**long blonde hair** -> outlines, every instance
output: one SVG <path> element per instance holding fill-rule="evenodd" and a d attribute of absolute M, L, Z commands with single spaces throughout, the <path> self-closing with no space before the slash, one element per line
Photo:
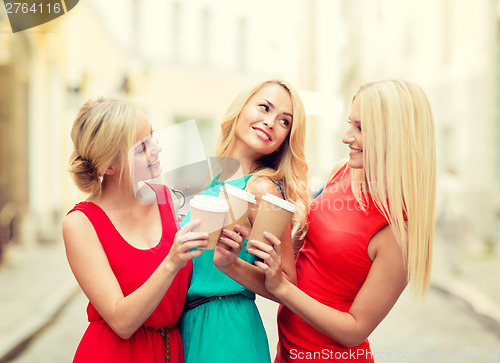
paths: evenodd
<path fill-rule="evenodd" d="M 376 206 L 385 216 L 401 248 L 406 262 L 408 277 L 414 296 L 424 296 L 429 285 L 432 260 L 432 249 L 434 234 L 436 179 L 436 153 L 434 123 L 429 101 L 420 86 L 408 81 L 390 79 L 362 85 L 354 97 L 359 99 L 363 134 L 363 168 L 353 170 L 353 179 L 361 182 L 357 195 L 358 200 L 362 206 L 367 200 L 365 193 L 369 192 Z M 404 213 L 407 217 L 407 225 L 405 222 Z"/>
<path fill-rule="evenodd" d="M 102 189 L 102 179 L 108 167 L 119 157 L 126 161 L 128 149 L 134 144 L 138 114 L 138 109 L 133 105 L 125 101 L 111 98 L 98 98 L 86 102 L 81 108 L 74 122 L 71 132 L 74 150 L 70 158 L 70 173 L 77 187 L 82 191 L 88 193 L 92 196 L 99 196 Z M 128 174 L 128 162 L 122 162 L 120 173 L 120 183 L 123 176 Z"/>
<path fill-rule="evenodd" d="M 292 220 L 293 228 L 291 234 L 300 238 L 304 236 L 307 230 L 306 219 L 310 199 L 307 187 L 307 178 L 308 166 L 305 160 L 304 150 L 305 140 L 305 111 L 301 98 L 291 85 L 279 80 L 270 80 L 259 83 L 252 88 L 241 93 L 235 98 L 228 108 L 221 123 L 221 131 L 216 148 L 216 157 L 230 157 L 235 147 L 235 126 L 241 112 L 251 97 L 263 87 L 270 84 L 275 84 L 283 87 L 291 97 L 293 110 L 293 120 L 290 132 L 279 149 L 269 155 L 263 157 L 257 161 L 259 167 L 255 171 L 255 175 L 268 177 L 281 183 L 285 198 L 294 203 L 297 210 Z"/>

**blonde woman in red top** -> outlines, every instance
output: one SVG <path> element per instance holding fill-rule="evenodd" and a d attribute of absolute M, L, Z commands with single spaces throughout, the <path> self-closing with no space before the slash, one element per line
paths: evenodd
<path fill-rule="evenodd" d="M 145 115 L 129 102 L 108 98 L 100 98 L 85 102 L 74 122 L 71 133 L 74 148 L 70 163 L 70 172 L 77 187 L 90 195 L 86 200 L 79 203 L 68 213 L 63 223 L 63 234 L 68 262 L 79 285 L 89 300 L 87 311 L 89 325 L 75 353 L 74 362 L 127 362 L 131 363 L 184 362 L 183 349 L 178 322 L 181 315 L 192 270 L 191 259 L 201 254 L 201 250 L 191 250 L 206 245 L 207 233 L 195 233 L 190 231 L 200 223 L 193 220 L 180 230 L 168 188 L 162 185 L 150 185 L 154 202 L 141 203 L 135 196 L 138 182 L 161 175 L 159 156 L 161 148 Z"/>
<path fill-rule="evenodd" d="M 324 191 L 311 203 L 308 218 L 308 232 L 296 259 L 297 287 L 284 278 L 280 268 L 280 241 L 272 235 L 266 235 L 273 246 L 250 240 L 251 252 L 264 260 L 256 263 L 266 274 L 266 288 L 281 301 L 278 317 L 279 339 L 276 362 L 311 361 L 374 362 L 367 338 L 388 313 L 407 285 L 411 284 L 414 295 L 422 297 L 429 285 L 434 222 L 435 188 L 435 147 L 433 119 L 428 99 L 420 87 L 414 83 L 400 80 L 386 80 L 363 85 L 353 98 L 348 122 L 349 126 L 342 140 L 349 148 L 349 160 L 336 166 Z"/>

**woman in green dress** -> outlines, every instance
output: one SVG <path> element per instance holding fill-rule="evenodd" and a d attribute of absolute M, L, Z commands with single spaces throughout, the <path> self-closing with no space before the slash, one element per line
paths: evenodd
<path fill-rule="evenodd" d="M 275 297 L 266 290 L 264 273 L 254 264 L 256 258 L 245 249 L 247 241 L 242 238 L 251 230 L 262 195 L 270 193 L 294 203 L 297 211 L 282 238 L 282 270 L 294 285 L 296 281 L 292 243 L 292 234 L 299 236 L 305 233 L 306 225 L 305 221 L 309 199 L 307 188 L 307 166 L 304 156 L 305 126 L 305 111 L 301 100 L 296 91 L 289 85 L 277 80 L 269 80 L 261 83 L 238 96 L 229 107 L 221 124 L 221 131 L 216 150 L 216 156 L 237 159 L 241 167 L 236 173 L 223 168 L 203 194 L 218 196 L 221 186 L 227 183 L 250 192 L 256 196 L 257 202 L 251 209 L 248 218 L 232 230 L 225 228 L 219 240 L 225 247 L 217 246 L 215 250 L 204 250 L 201 256 L 193 259 L 193 274 L 181 323 L 181 331 L 186 363 L 211 362 L 271 362 L 267 337 L 255 301 L 255 293 L 276 301 Z M 190 212 L 184 219 L 183 224 L 190 220 Z"/>

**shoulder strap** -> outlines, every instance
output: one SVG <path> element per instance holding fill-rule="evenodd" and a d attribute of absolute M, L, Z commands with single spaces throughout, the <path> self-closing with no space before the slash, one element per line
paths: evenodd
<path fill-rule="evenodd" d="M 281 182 L 275 180 L 269 177 L 265 176 L 257 176 L 258 178 L 263 177 L 265 177 L 272 181 L 278 188 L 283 199 L 287 199 L 286 198 L 281 185 Z M 246 180 L 245 181 L 245 186 L 248 181 L 254 174 L 253 173 L 246 176 L 245 175 Z"/>
<path fill-rule="evenodd" d="M 175 222 L 177 229 L 180 228 L 173 202 L 171 195 L 170 190 L 167 186 L 160 184 L 148 184 L 153 190 L 155 192 L 159 208 L 166 212 Z"/>
<path fill-rule="evenodd" d="M 103 246 L 106 250 L 106 234 L 112 233 L 116 237 L 120 236 L 114 227 L 111 221 L 105 212 L 97 204 L 90 202 L 80 202 L 72 209 L 68 213 L 68 214 L 74 211 L 79 211 L 83 213 L 89 220 L 93 226 L 95 231 Z"/>
<path fill-rule="evenodd" d="M 250 178 L 255 174 L 253 173 L 249 173 L 251 174 L 246 175 L 243 177 L 245 182 L 245 186 L 246 184 Z"/>
<path fill-rule="evenodd" d="M 286 199 L 280 183 L 279 182 L 275 180 L 270 178 L 277 186 L 283 199 Z"/>

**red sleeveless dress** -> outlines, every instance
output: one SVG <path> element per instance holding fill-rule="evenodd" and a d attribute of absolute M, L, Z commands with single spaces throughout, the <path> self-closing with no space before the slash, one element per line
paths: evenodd
<path fill-rule="evenodd" d="M 166 362 L 166 345 L 169 344 L 169 362 L 183 362 L 183 347 L 177 323 L 181 315 L 192 270 L 192 265 L 190 260 L 177 274 L 167 292 L 155 310 L 139 329 L 128 339 L 122 339 L 110 328 L 90 302 L 87 308 L 88 319 L 90 323 L 78 347 L 74 358 L 74 362 L 98 363 L 103 362 L 135 362 L 140 363 L 155 362 L 162 363 Z M 125 297 L 133 292 L 147 280 L 168 254 L 179 226 L 168 189 L 164 186 L 152 185 L 157 197 L 163 230 L 161 240 L 155 247 L 145 250 L 135 248 L 125 241 L 115 228 L 106 214 L 100 207 L 91 202 L 82 202 L 76 205 L 69 213 L 73 211 L 81 211 L 86 215 L 93 225 L 110 263 L 112 269 L 118 281 Z M 167 330 L 168 338 L 163 339 L 160 332 L 152 330 L 166 327 L 175 327 Z"/>
<path fill-rule="evenodd" d="M 296 260 L 297 284 L 300 289 L 321 303 L 343 312 L 348 312 L 356 296 L 366 279 L 372 263 L 367 254 L 367 247 L 372 237 L 380 230 L 388 224 L 385 218 L 376 208 L 371 199 L 366 213 L 359 208 L 351 189 L 350 169 L 346 164 L 334 177 L 322 193 L 311 203 L 308 218 L 309 228 L 302 248 L 299 252 Z M 313 328 L 285 306 L 279 306 L 278 323 L 279 339 L 276 362 L 316 361 L 373 362 L 373 357 L 367 340 L 358 346 L 351 348 L 344 346 Z"/>

